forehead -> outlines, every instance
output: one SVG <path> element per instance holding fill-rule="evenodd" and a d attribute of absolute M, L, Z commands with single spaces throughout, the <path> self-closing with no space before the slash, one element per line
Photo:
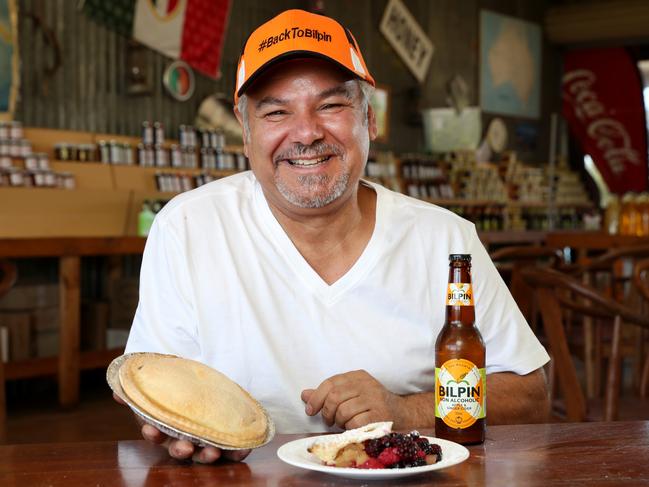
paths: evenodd
<path fill-rule="evenodd" d="M 282 62 L 268 69 L 247 91 L 247 95 L 254 99 L 265 96 L 271 92 L 279 90 L 306 88 L 326 90 L 350 80 L 352 76 L 328 61 L 310 58 L 299 58 Z M 295 92 L 289 92 L 285 95 L 298 94 Z"/>

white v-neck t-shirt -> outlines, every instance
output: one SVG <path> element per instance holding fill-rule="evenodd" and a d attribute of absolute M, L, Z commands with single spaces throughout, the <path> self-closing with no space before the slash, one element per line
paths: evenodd
<path fill-rule="evenodd" d="M 348 272 L 330 286 L 309 266 L 273 215 L 252 172 L 244 172 L 206 185 L 173 198 L 156 217 L 146 244 L 141 270 L 139 303 L 127 345 L 126 352 L 146 351 L 173 354 L 203 362 L 229 376 L 263 404 L 282 433 L 323 431 L 328 429 L 319 415 L 307 417 L 300 394 L 303 389 L 314 388 L 333 375 L 363 368 L 394 393 L 405 394 L 434 390 L 434 342 L 444 322 L 449 253 L 472 253 L 472 272 L 477 325 L 486 344 L 487 373 L 510 371 L 525 375 L 550 360 L 527 324 L 477 236 L 474 225 L 447 210 L 364 181 L 377 195 L 375 228 L 365 250 Z"/>

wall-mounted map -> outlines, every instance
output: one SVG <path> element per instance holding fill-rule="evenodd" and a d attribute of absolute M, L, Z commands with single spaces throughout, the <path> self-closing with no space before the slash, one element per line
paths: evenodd
<path fill-rule="evenodd" d="M 540 114 L 541 46 L 541 30 L 539 25 L 512 17 L 483 10 L 480 21 L 480 51 L 481 57 L 480 98 L 483 111 L 488 112 L 530 118 L 538 118 Z"/>

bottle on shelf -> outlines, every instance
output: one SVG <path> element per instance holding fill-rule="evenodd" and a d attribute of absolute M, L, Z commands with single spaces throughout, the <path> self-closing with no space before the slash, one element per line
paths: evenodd
<path fill-rule="evenodd" d="M 137 230 L 138 236 L 144 237 L 148 236 L 151 227 L 155 218 L 155 214 L 152 209 L 152 205 L 149 200 L 145 200 L 142 205 L 141 210 L 138 215 L 138 226 Z"/>
<path fill-rule="evenodd" d="M 607 201 L 604 216 L 604 228 L 607 233 L 614 235 L 620 232 L 620 201 L 617 195 L 612 194 Z"/>

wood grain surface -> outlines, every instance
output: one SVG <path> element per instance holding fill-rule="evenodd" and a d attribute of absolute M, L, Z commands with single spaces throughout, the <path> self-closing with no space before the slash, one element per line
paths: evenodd
<path fill-rule="evenodd" d="M 439 486 L 565 486 L 569 485 L 610 486 L 649 485 L 649 421 L 638 422 L 576 423 L 488 427 L 487 440 L 483 445 L 469 447 L 471 455 L 467 461 L 454 467 L 413 477 L 382 482 L 348 480 L 287 465 L 276 457 L 278 446 L 304 435 L 279 435 L 267 446 L 254 451 L 243 463 L 224 462 L 211 465 L 194 465 L 170 459 L 163 448 L 140 441 L 100 442 L 0 446 L 0 486 L 64 485 L 69 486 L 188 486 L 193 485 L 263 486 L 381 485 L 400 486 L 434 485 Z"/>

